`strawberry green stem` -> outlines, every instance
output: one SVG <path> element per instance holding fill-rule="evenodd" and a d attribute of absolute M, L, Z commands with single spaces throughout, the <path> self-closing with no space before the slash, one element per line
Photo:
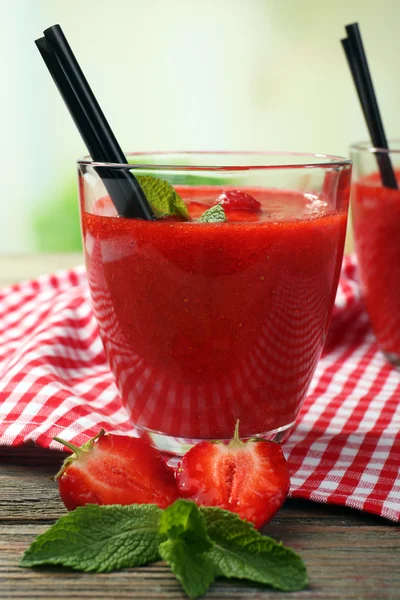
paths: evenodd
<path fill-rule="evenodd" d="M 234 436 L 234 441 L 240 441 L 239 430 L 239 426 L 240 422 L 239 419 L 237 419 L 235 427 Z"/>
<path fill-rule="evenodd" d="M 54 437 L 53 440 L 58 442 L 62 444 L 74 452 L 78 456 L 84 452 L 89 451 L 94 442 L 105 434 L 104 429 L 101 429 L 97 435 L 91 438 L 80 447 L 78 447 L 73 444 L 58 437 Z"/>
<path fill-rule="evenodd" d="M 58 437 L 54 437 L 53 440 L 58 442 L 62 444 L 66 447 L 68 448 L 78 456 L 81 452 L 81 448 L 76 446 L 73 444 Z"/>
<path fill-rule="evenodd" d="M 78 447 L 73 444 L 58 437 L 54 437 L 53 439 L 58 442 L 62 444 L 71 450 L 73 454 L 68 456 L 65 460 L 61 468 L 55 476 L 55 480 L 61 477 L 67 467 L 75 460 L 80 458 L 85 453 L 89 452 L 92 448 L 94 443 L 101 437 L 106 433 L 102 428 L 97 435 L 90 439 L 80 447 Z"/>
<path fill-rule="evenodd" d="M 233 438 L 229 444 L 230 447 L 239 447 L 243 445 L 245 443 L 240 439 L 239 432 L 239 423 L 240 423 L 239 419 L 237 419 Z"/>

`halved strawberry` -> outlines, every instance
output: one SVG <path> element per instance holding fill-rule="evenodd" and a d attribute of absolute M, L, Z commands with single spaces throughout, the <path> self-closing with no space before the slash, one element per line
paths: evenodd
<path fill-rule="evenodd" d="M 290 482 L 287 464 L 279 444 L 268 441 L 252 441 L 244 442 L 239 439 L 237 422 L 234 438 L 229 444 L 202 442 L 190 449 L 183 457 L 177 472 L 177 481 L 181 497 L 190 498 L 199 505 L 216 506 L 236 513 L 242 518 L 252 522 L 258 529 L 268 522 L 285 501 L 289 490 Z"/>
<path fill-rule="evenodd" d="M 153 503 L 163 509 L 178 498 L 178 492 L 173 470 L 165 463 L 159 452 L 144 440 L 128 436 L 105 434 L 102 429 L 100 433 L 79 448 L 59 438 L 53 438 L 72 450 L 73 454 L 67 458 L 57 475 L 60 495 L 67 509 L 71 510 L 89 503 L 100 504 L 116 504 Z"/>
<path fill-rule="evenodd" d="M 261 203 L 259 202 L 252 196 L 246 192 L 239 190 L 232 190 L 224 192 L 218 197 L 217 202 L 226 210 L 257 212 L 260 212 L 262 208 Z"/>

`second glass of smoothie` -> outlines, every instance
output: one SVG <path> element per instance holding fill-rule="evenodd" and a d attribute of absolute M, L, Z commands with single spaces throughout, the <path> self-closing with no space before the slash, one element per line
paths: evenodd
<path fill-rule="evenodd" d="M 345 238 L 351 166 L 349 159 L 319 155 L 248 153 L 180 153 L 176 154 L 128 154 L 127 165 L 99 164 L 83 158 L 78 165 L 82 234 L 91 298 L 107 358 L 131 422 L 160 449 L 181 455 L 190 445 L 206 439 L 231 439 L 238 418 L 241 438 L 257 436 L 280 441 L 288 434 L 295 422 L 325 342 L 339 277 Z M 146 221 L 118 217 L 104 186 L 104 174 L 124 170 L 169 181 L 187 205 L 190 218 L 184 221 L 177 217 Z M 227 221 L 214 223 L 199 222 L 199 216 L 218 202 L 224 207 Z"/>
<path fill-rule="evenodd" d="M 400 188 L 400 141 L 393 141 L 390 145 L 391 150 L 375 148 L 368 142 L 359 143 L 352 146 L 351 153 L 354 163 L 354 180 L 352 188 L 352 213 L 355 245 L 362 288 L 370 320 L 380 348 L 387 359 L 396 367 L 400 369 Z M 386 161 L 389 159 L 398 181 L 398 188 L 384 187 L 378 167 L 378 161 L 382 161 L 382 156 Z"/>

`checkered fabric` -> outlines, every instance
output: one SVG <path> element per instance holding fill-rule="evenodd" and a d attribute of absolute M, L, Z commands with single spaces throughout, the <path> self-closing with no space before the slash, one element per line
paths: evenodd
<path fill-rule="evenodd" d="M 328 339 L 295 429 L 284 446 L 291 473 L 291 496 L 344 505 L 377 514 L 396 521 L 400 521 L 400 373 L 391 367 L 378 351 L 358 285 L 355 258 L 347 257 L 344 263 Z M 84 268 L 80 267 L 0 290 L 0 444 L 15 446 L 31 440 L 44 447 L 61 448 L 52 438 L 57 435 L 80 445 L 101 428 L 119 434 L 136 434 L 121 403 L 107 364 L 90 303 L 89 293 Z"/>

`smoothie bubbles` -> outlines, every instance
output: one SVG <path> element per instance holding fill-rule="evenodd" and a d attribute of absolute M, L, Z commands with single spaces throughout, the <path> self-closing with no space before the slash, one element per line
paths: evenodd
<path fill-rule="evenodd" d="M 394 365 L 400 368 L 400 194 L 397 181 L 400 167 L 400 142 L 393 142 L 389 147 L 384 130 L 358 26 L 354 24 L 346 27 L 348 39 L 342 41 L 372 141 L 355 144 L 351 147 L 351 155 L 354 162 L 354 175 L 352 193 L 352 209 L 355 244 L 358 260 L 358 270 L 371 323 L 379 345 L 385 356 Z"/>
<path fill-rule="evenodd" d="M 92 303 L 108 362 L 132 425 L 157 447 L 179 455 L 200 440 L 230 440 L 238 420 L 242 439 L 257 436 L 280 441 L 291 431 L 309 386 L 326 338 L 342 261 L 348 209 L 351 161 L 334 156 L 286 153 L 230 153 L 124 154 L 85 78 L 59 25 L 47 29 L 36 43 L 91 155 L 77 162 L 83 245 Z"/>
<path fill-rule="evenodd" d="M 78 162 L 83 242 L 92 300 L 105 351 L 123 402 L 134 425 L 148 434 L 156 446 L 180 454 L 186 446 L 204 439 L 230 439 L 238 418 L 242 437 L 260 436 L 281 441 L 293 426 L 323 348 L 337 286 L 343 253 L 349 193 L 350 161 L 328 156 L 285 154 L 245 154 L 189 153 L 179 154 L 128 155 L 126 166 L 94 165 L 89 158 Z M 187 214 L 167 214 L 151 221 L 119 217 L 96 170 L 100 168 L 110 172 L 128 168 L 145 187 L 150 180 L 160 180 L 160 189 L 168 183 L 187 208 Z M 205 219 L 217 208 L 224 215 L 222 220 Z"/>

